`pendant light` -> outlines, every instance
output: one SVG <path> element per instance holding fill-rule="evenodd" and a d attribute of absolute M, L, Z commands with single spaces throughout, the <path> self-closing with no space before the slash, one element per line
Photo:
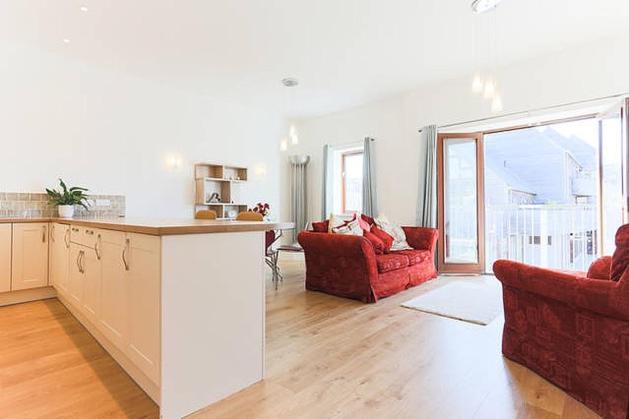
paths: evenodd
<path fill-rule="evenodd" d="M 280 151 L 287 151 L 289 144 L 289 140 L 291 145 L 298 145 L 299 141 L 298 133 L 295 125 L 291 124 L 289 128 L 288 138 L 283 138 L 280 143 Z M 288 88 L 293 88 L 299 86 L 299 81 L 295 78 L 291 77 L 287 77 L 281 80 L 282 85 Z M 287 100 L 292 106 L 292 101 L 293 102 L 291 93 L 289 92 L 287 96 Z M 291 106 L 287 106 L 286 105 L 286 109 L 293 107 Z"/>

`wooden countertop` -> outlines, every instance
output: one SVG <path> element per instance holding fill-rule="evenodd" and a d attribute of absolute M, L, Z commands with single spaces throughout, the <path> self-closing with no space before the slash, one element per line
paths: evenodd
<path fill-rule="evenodd" d="M 271 222 L 208 220 L 182 219 L 123 218 L 101 219 L 84 219 L 78 218 L 72 219 L 50 218 L 0 218 L 0 223 L 19 223 L 52 222 L 127 232 L 162 236 L 167 235 L 199 234 L 237 232 L 262 231 L 281 229 L 294 229 L 294 223 L 286 222 Z"/>

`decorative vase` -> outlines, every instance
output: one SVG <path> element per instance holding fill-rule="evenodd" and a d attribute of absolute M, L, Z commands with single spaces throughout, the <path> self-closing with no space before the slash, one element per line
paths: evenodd
<path fill-rule="evenodd" d="M 58 213 L 60 218 L 72 218 L 74 214 L 74 206 L 72 205 L 59 205 L 58 208 Z"/>

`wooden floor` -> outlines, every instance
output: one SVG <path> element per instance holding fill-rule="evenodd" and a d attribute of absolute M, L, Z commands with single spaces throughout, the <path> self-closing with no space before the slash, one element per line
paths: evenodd
<path fill-rule="evenodd" d="M 595 414 L 554 386 L 522 367 L 504 359 L 500 354 L 501 318 L 484 327 L 401 308 L 399 304 L 421 293 L 421 289 L 416 288 L 371 305 L 304 291 L 302 262 L 284 262 L 285 280 L 278 291 L 267 285 L 267 375 L 264 381 L 202 411 L 194 418 L 480 418 L 597 418 Z M 0 308 L 0 418 L 85 418 L 108 417 L 153 418 L 158 416 L 157 408 L 57 300 Z"/>

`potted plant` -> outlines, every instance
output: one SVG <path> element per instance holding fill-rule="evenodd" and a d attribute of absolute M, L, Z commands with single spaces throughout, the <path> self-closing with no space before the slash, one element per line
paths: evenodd
<path fill-rule="evenodd" d="M 87 196 L 85 193 L 88 189 L 81 187 L 76 187 L 78 186 L 68 188 L 62 179 L 59 179 L 59 183 L 61 187 L 61 191 L 46 188 L 46 191 L 49 197 L 49 202 L 58 207 L 59 218 L 72 218 L 74 214 L 75 205 L 79 205 L 88 210 Z"/>

